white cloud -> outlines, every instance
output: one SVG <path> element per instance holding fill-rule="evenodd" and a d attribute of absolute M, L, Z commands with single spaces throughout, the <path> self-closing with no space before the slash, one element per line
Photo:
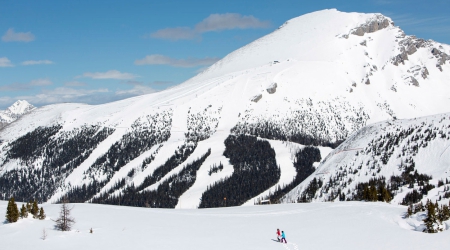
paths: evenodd
<path fill-rule="evenodd" d="M 3 57 L 1 58 L 0 59 L 0 67 L 12 67 L 14 66 L 8 58 L 4 57 Z"/>
<path fill-rule="evenodd" d="M 32 80 L 29 84 L 29 85 L 34 86 L 45 86 L 52 85 L 52 82 L 48 79 L 35 79 L 37 80 Z"/>
<path fill-rule="evenodd" d="M 51 64 L 55 63 L 49 60 L 27 60 L 29 61 L 25 61 L 20 64 L 27 66 L 28 65 L 32 65 L 47 64 Z"/>
<path fill-rule="evenodd" d="M 11 83 L 13 84 L 8 84 L 0 86 L 0 91 L 20 91 L 29 90 L 31 88 L 29 84 L 15 83 Z"/>
<path fill-rule="evenodd" d="M 87 72 L 83 74 L 83 77 L 89 77 L 93 79 L 110 79 L 127 80 L 134 79 L 139 76 L 129 73 L 123 73 L 119 71 L 115 70 L 109 70 L 111 71 L 103 72 L 94 72 L 96 73 Z"/>
<path fill-rule="evenodd" d="M 128 97 L 141 95 L 148 94 L 156 92 L 153 88 L 141 85 L 134 85 L 132 89 L 126 90 L 120 90 L 116 91 L 116 95 L 121 96 L 126 96 Z"/>
<path fill-rule="evenodd" d="M 94 104 L 99 101 L 103 100 L 102 94 L 110 93 L 108 89 L 96 89 L 92 90 L 80 89 L 76 89 L 64 87 L 60 87 L 50 90 L 44 90 L 39 94 L 31 96 L 21 96 L 16 99 L 24 99 L 33 104 L 38 106 L 57 103 L 71 102 L 84 103 L 90 103 Z M 106 97 L 106 101 L 108 100 Z"/>
<path fill-rule="evenodd" d="M 13 28 L 11 28 L 7 30 L 7 31 L 2 37 L 2 41 L 7 42 L 16 42 L 14 41 L 23 42 L 29 42 L 34 40 L 35 38 L 35 36 L 30 32 L 15 32 Z"/>
<path fill-rule="evenodd" d="M 86 86 L 87 84 L 83 82 L 76 81 L 72 81 L 71 82 L 67 82 L 63 85 L 67 86 L 74 87 Z"/>
<path fill-rule="evenodd" d="M 174 28 L 168 28 L 159 30 L 151 34 L 150 33 L 150 37 L 155 38 L 171 40 L 190 40 L 195 38 L 198 37 L 198 33 L 190 28 L 188 27 L 178 27 Z"/>
<path fill-rule="evenodd" d="M 195 30 L 202 33 L 206 32 L 215 31 L 234 29 L 240 29 L 261 28 L 266 28 L 270 26 L 270 23 L 267 21 L 261 21 L 253 16 L 242 16 L 241 14 L 233 13 L 228 13 L 224 14 L 212 14 L 201 22 L 196 25 Z"/>
<path fill-rule="evenodd" d="M 187 67 L 208 66 L 220 60 L 221 59 L 216 57 L 210 58 L 209 57 L 203 58 L 193 58 L 181 59 L 177 59 L 162 55 L 156 54 L 152 55 L 148 55 L 142 59 L 139 59 L 135 61 L 135 65 L 169 65 L 175 67 Z"/>
<path fill-rule="evenodd" d="M 16 100 L 26 100 L 36 106 L 41 106 L 50 104 L 71 102 L 72 103 L 102 104 L 127 98 L 156 92 L 155 90 L 149 87 L 141 85 L 137 85 L 132 88 L 127 90 L 122 90 L 112 91 L 106 88 L 94 89 L 82 89 L 66 87 L 60 87 L 53 89 L 43 89 L 39 94 L 23 96 L 0 96 L 0 109 L 8 107 Z"/>
<path fill-rule="evenodd" d="M 199 23 L 195 25 L 195 28 L 185 27 L 179 27 L 162 29 L 150 34 L 150 37 L 155 38 L 171 40 L 190 40 L 195 38 L 199 38 L 202 33 L 216 31 L 236 29 L 245 29 L 266 28 L 270 26 L 270 21 L 262 21 L 252 15 L 246 16 L 236 13 L 226 13 L 224 14 L 212 14 L 208 17 L 203 20 Z"/>
<path fill-rule="evenodd" d="M 34 87 L 44 86 L 48 86 L 53 84 L 50 80 L 46 78 L 41 78 L 43 79 L 37 79 L 33 80 L 28 83 L 18 83 L 18 82 L 10 84 L 0 86 L 0 91 L 24 91 L 32 89 Z"/>

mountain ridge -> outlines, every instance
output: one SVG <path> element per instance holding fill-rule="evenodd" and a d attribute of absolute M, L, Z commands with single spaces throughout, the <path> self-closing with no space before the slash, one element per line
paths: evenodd
<path fill-rule="evenodd" d="M 268 140 L 276 155 L 267 161 L 278 160 L 281 173 L 276 180 L 254 180 L 276 184 L 250 200 L 240 200 L 233 204 L 249 204 L 264 193 L 275 192 L 277 188 L 290 184 L 301 167 L 295 166 L 294 159 L 305 159 L 307 151 L 301 151 L 307 146 L 317 147 L 321 154 L 326 154 L 356 131 L 371 123 L 449 112 L 450 102 L 448 98 L 450 73 L 448 58 L 450 46 L 405 35 L 390 19 L 379 14 L 344 13 L 336 10 L 326 10 L 308 14 L 291 20 L 274 32 L 231 53 L 199 75 L 177 86 L 160 92 L 100 105 L 68 104 L 51 105 L 39 108 L 1 131 L 0 136 L 4 141 L 0 146 L 0 181 L 4 181 L 3 195 L 21 193 L 22 197 L 37 196 L 41 201 L 58 202 L 65 194 L 79 201 L 89 201 L 93 198 L 108 202 L 126 194 L 135 198 L 148 191 L 149 196 L 135 204 L 160 204 L 160 200 L 177 199 L 176 207 L 195 208 L 199 206 L 204 192 L 212 186 L 232 178 L 242 171 L 259 172 L 251 166 L 261 166 L 261 162 L 255 161 L 253 165 L 246 164 L 243 157 L 232 156 L 234 164 L 223 153 L 237 143 L 241 145 L 238 151 L 244 154 L 246 145 L 257 145 L 261 152 L 271 152 L 263 141 Z M 159 192 L 152 192 L 161 186 L 172 185 L 178 180 L 197 179 L 180 197 L 168 197 Z M 8 178 L 27 175 L 27 189 L 14 186 Z M 53 176 L 50 186 L 44 190 L 37 179 L 43 172 Z M 196 172 L 185 173 L 184 168 L 202 158 L 202 164 Z M 220 165 L 224 168 L 213 174 L 207 174 L 211 168 Z M 62 149 L 77 152 L 77 154 L 54 154 Z M 29 141 L 34 142 L 24 151 L 18 150 Z M 257 141 L 242 136 L 257 137 Z M 249 197 L 245 194 L 238 197 Z"/>

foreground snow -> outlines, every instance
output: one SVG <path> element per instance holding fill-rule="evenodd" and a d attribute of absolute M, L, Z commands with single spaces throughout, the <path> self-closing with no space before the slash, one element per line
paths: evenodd
<path fill-rule="evenodd" d="M 53 219 L 57 216 L 60 205 L 43 205 L 47 215 L 47 220 L 21 219 L 17 224 L 0 224 L 0 240 L 3 249 L 167 249 L 259 249 L 402 249 L 443 249 L 448 246 L 450 231 L 436 234 L 427 234 L 415 231 L 401 217 L 407 207 L 378 203 L 348 202 L 328 203 L 291 204 L 193 210 L 152 209 L 88 204 L 75 204 L 72 213 L 77 222 L 71 232 L 60 232 L 53 229 L 54 224 L 49 218 Z M 276 228 L 284 229 L 289 244 L 285 245 L 274 241 Z M 7 202 L 0 201 L 0 216 L 4 218 Z M 47 240 L 42 240 L 42 229 L 47 231 Z M 91 227 L 95 233 L 88 233 Z"/>

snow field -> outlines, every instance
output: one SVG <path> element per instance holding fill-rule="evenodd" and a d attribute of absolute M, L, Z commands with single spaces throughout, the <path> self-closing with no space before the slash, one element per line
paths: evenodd
<path fill-rule="evenodd" d="M 43 204 L 48 219 L 42 221 L 31 219 L 21 219 L 15 224 L 0 224 L 0 240 L 4 250 L 29 248 L 50 250 L 55 249 L 156 249 L 160 250 L 171 249 L 201 250 L 206 249 L 226 250 L 233 249 L 281 249 L 295 250 L 301 249 L 444 249 L 448 247 L 449 230 L 436 234 L 427 234 L 415 231 L 402 216 L 407 207 L 378 203 L 351 202 L 290 204 L 192 210 L 154 209 L 88 204 L 73 204 L 72 216 L 77 220 L 71 232 L 54 231 L 52 219 L 58 216 L 60 204 Z M 276 242 L 275 232 L 278 227 L 286 233 L 287 245 Z M 4 216 L 7 202 L 3 200 L 0 204 L 0 216 Z M 43 228 L 48 235 L 46 240 L 41 240 Z M 94 234 L 88 233 L 91 227 Z"/>

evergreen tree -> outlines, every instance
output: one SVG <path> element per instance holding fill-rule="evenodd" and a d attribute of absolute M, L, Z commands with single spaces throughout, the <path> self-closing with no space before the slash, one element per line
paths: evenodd
<path fill-rule="evenodd" d="M 392 198 L 387 189 L 383 186 L 382 185 L 381 192 L 382 201 L 389 202 L 393 199 Z"/>
<path fill-rule="evenodd" d="M 39 211 L 39 215 L 38 216 L 39 220 L 44 220 L 46 217 L 45 213 L 42 207 L 41 207 Z"/>
<path fill-rule="evenodd" d="M 408 217 L 412 216 L 413 212 L 413 207 L 411 203 L 408 207 L 407 212 L 407 217 Z"/>
<path fill-rule="evenodd" d="M 377 201 L 378 199 L 378 194 L 375 186 L 370 186 L 369 193 L 369 201 Z"/>
<path fill-rule="evenodd" d="M 24 204 L 22 204 L 22 206 L 20 210 L 20 217 L 23 218 L 27 218 L 28 216 L 28 212 Z"/>
<path fill-rule="evenodd" d="M 36 200 L 34 200 L 34 201 L 31 208 L 31 213 L 33 216 L 33 218 L 37 218 L 38 217 L 39 209 L 38 205 Z"/>
<path fill-rule="evenodd" d="M 6 219 L 9 223 L 17 222 L 17 221 L 19 218 L 19 211 L 16 203 L 15 202 L 14 197 L 12 197 L 9 201 L 7 206 Z"/>
<path fill-rule="evenodd" d="M 424 220 L 426 228 L 424 231 L 428 233 L 436 233 L 437 231 L 435 228 L 435 223 L 436 225 L 437 221 L 435 210 L 435 205 L 429 200 L 428 200 L 426 205 L 427 213 L 427 218 L 425 219 Z"/>
<path fill-rule="evenodd" d="M 442 221 L 445 221 L 450 219 L 450 211 L 449 206 L 445 205 L 443 205 L 441 210 L 442 212 Z"/>

